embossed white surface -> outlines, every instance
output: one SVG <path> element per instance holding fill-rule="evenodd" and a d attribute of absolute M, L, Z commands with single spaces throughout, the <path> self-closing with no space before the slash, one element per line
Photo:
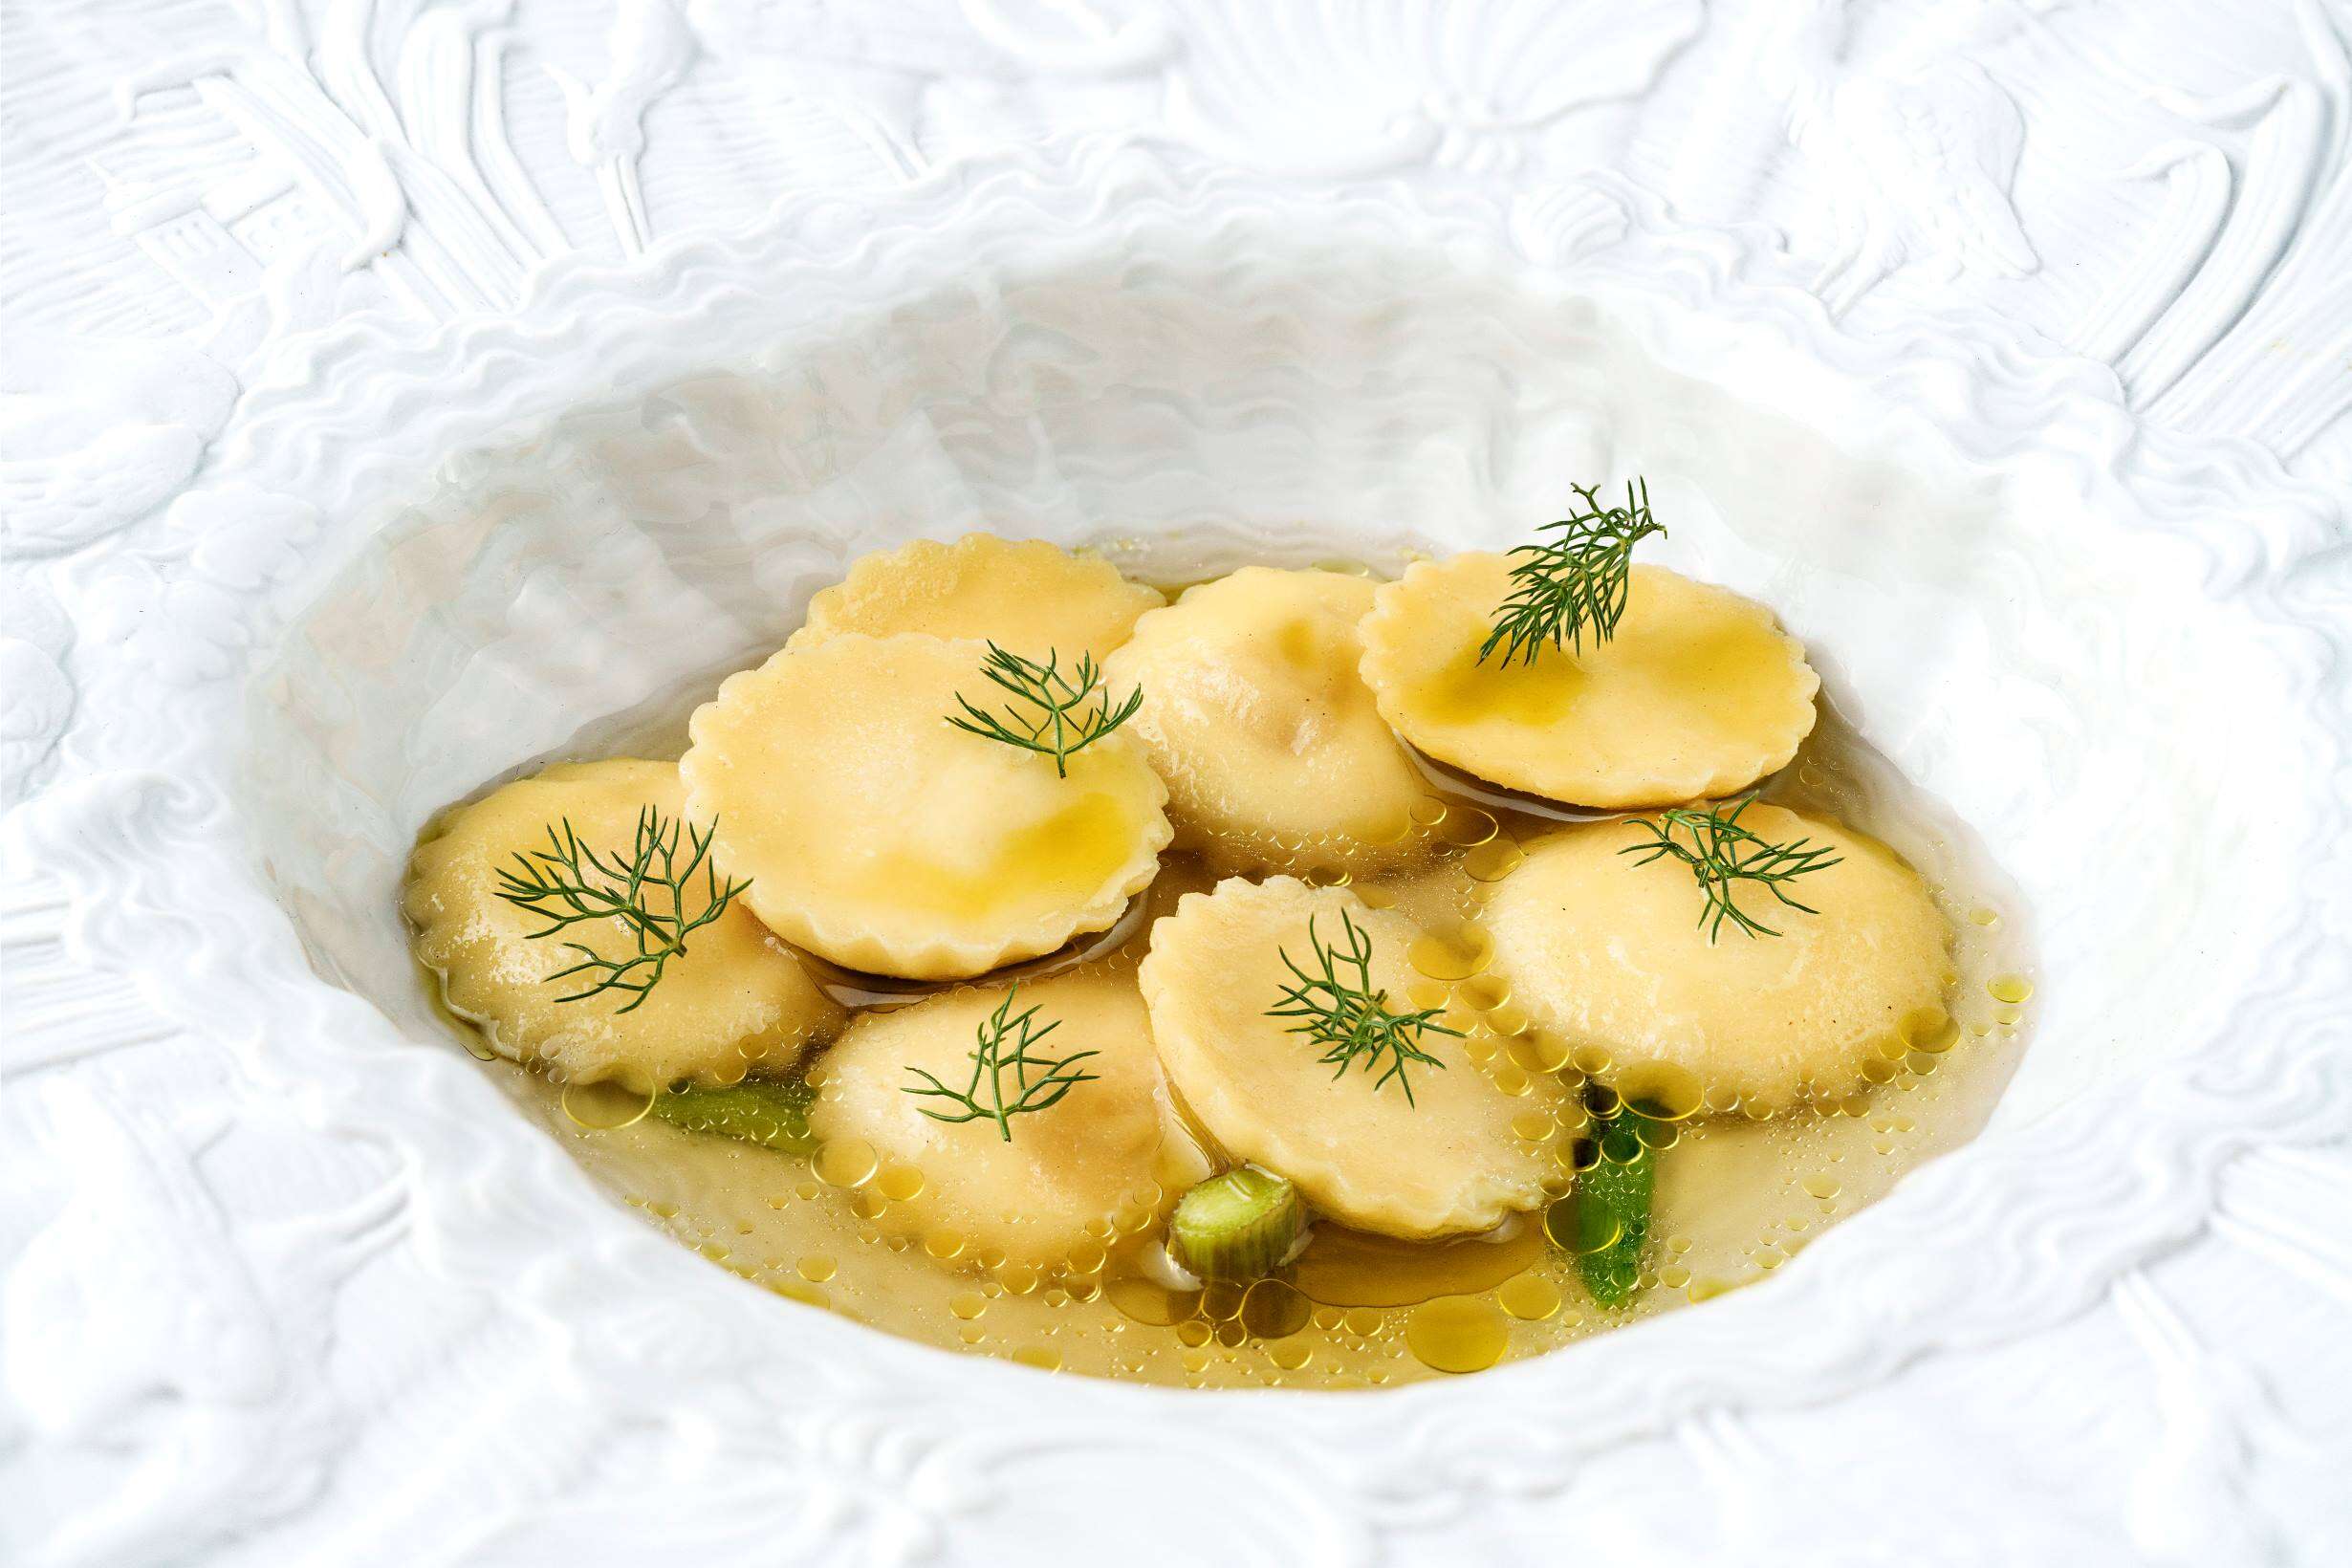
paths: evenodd
<path fill-rule="evenodd" d="M 40 1562 L 783 1559 L 1074 1559 L 1111 1538 L 1141 1560 L 1556 1559 L 1564 1546 L 1669 1561 L 2341 1561 L 2351 1549 L 2352 1067 L 2345 487 L 2352 476 L 2352 85 L 2343 5 L 1398 4 L 1339 21 L 1304 7 L 443 3 L 157 3 L 0 14 L 10 143 L 0 737 L 7 1027 L 0 1048 L 0 1558 Z M 1968 722 L 1873 733 L 1994 836 L 2020 875 L 2071 851 L 2097 881 L 2030 880 L 2053 961 L 2043 1035 L 1996 1130 L 1753 1292 L 1505 1374 L 1365 1402 L 1161 1397 L 928 1356 L 760 1296 L 620 1217 L 453 1053 L 404 1047 L 374 1010 L 313 980 L 252 851 L 311 845 L 231 737 L 286 623 L 446 457 L 763 343 L 852 341 L 858 311 L 1106 238 L 1135 255 L 1230 254 L 1229 288 L 1313 316 L 1297 280 L 1334 267 L 1386 284 L 1438 254 L 1512 289 L 1598 298 L 1642 352 L 1918 472 L 1950 450 L 2003 480 L 2005 501 L 1908 529 L 1888 582 L 1936 582 L 1982 631 L 1924 664 L 1856 585 L 1773 576 L 1786 556 L 1868 565 L 1856 544 L 1710 517 L 1703 564 L 1835 629 L 1828 651 L 1893 714 L 1947 669 Z M 1539 453 L 1432 396 L 1428 467 L 1318 474 L 1242 449 L 1235 465 L 1348 503 L 1535 505 Z M 1231 499 L 1077 466 L 969 502 L 1066 496 L 1054 529 L 1088 531 L 1096 496 L 1209 517 Z M 1055 401 L 1056 344 L 1014 333 L 993 364 L 1012 405 Z M 1523 349 L 1550 328 L 1473 334 L 1502 399 L 1544 389 Z M 512 624 L 560 624 L 583 576 L 530 577 Z M 407 626 L 444 588 L 425 564 L 367 606 Z M 347 840 L 396 843 L 402 823 L 310 796 Z M 362 863 L 281 863 L 364 908 Z M 1336 439 L 1361 400 L 1341 381 L 1300 389 Z M 1617 441 L 1699 463 L 1631 402 Z M 533 748 L 432 757 L 454 788 Z M 1365 348 L 1339 310 L 1311 363 Z"/>

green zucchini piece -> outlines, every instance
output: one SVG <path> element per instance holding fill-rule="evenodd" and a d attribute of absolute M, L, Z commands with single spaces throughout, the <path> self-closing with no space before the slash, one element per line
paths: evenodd
<path fill-rule="evenodd" d="M 747 1079 L 728 1087 L 692 1086 L 656 1096 L 650 1113 L 686 1131 L 729 1137 L 782 1151 L 807 1155 L 817 1143 L 808 1122 L 808 1111 L 816 1093 L 803 1082 Z"/>
<path fill-rule="evenodd" d="M 1600 1157 L 1579 1175 L 1571 1201 L 1578 1205 L 1580 1233 L 1606 1242 L 1575 1254 L 1579 1274 L 1597 1303 L 1612 1308 L 1623 1305 L 1636 1294 L 1651 1220 L 1657 1152 L 1638 1135 L 1644 1119 L 1630 1111 L 1624 1111 L 1595 1125 Z"/>

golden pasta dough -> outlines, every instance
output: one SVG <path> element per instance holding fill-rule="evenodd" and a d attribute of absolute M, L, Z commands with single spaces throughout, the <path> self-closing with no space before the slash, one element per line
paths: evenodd
<path fill-rule="evenodd" d="M 924 539 L 859 558 L 841 582 L 815 595 L 804 625 L 789 645 L 804 648 L 844 632 L 882 636 L 909 632 L 990 641 L 1034 660 L 1056 651 L 1066 668 L 1087 654 L 1098 662 L 1126 640 L 1137 617 L 1165 602 L 1157 590 L 1126 580 L 1107 560 L 1071 553 L 1042 540 L 1009 540 L 986 534 L 969 534 L 950 545 Z"/>
<path fill-rule="evenodd" d="M 994 1247 L 1011 1258 L 1040 1264 L 1063 1262 L 1091 1239 L 1102 1238 L 1122 1212 L 1165 1202 L 1157 1178 L 1173 1124 L 1166 1117 L 1160 1069 L 1132 971 L 1095 970 L 1019 985 L 955 988 L 898 1011 L 861 1015 L 827 1054 L 811 1124 L 821 1141 L 863 1140 L 882 1164 L 911 1166 L 924 1178 L 918 1197 L 893 1207 L 892 1228 L 952 1235 L 971 1252 Z M 1071 1066 L 1095 1078 L 1070 1085 L 1054 1104 L 1008 1119 L 1009 1139 L 990 1118 L 948 1123 L 924 1112 L 962 1115 L 965 1108 L 935 1096 L 907 1093 L 926 1084 L 916 1068 L 960 1092 L 970 1086 L 977 1040 L 1009 997 L 1008 1023 L 1029 1013 L 1033 1032 L 1053 1026 L 1029 1051 L 1038 1060 L 1096 1053 Z M 1001 1075 L 1007 1101 L 1021 1092 L 1016 1068 Z M 995 1103 L 985 1085 L 978 1098 Z"/>
<path fill-rule="evenodd" d="M 1443 1064 L 1408 1068 L 1412 1098 L 1357 1065 L 1339 1075 L 1318 1059 L 1321 1048 L 1274 1015 L 1290 976 L 1283 953 L 1312 969 L 1312 934 L 1329 945 L 1344 941 L 1348 922 L 1369 941 L 1368 981 L 1400 1012 L 1415 978 L 1405 960 L 1418 929 L 1401 914 L 1368 907 L 1351 892 L 1279 876 L 1260 883 L 1235 878 L 1182 900 L 1176 914 L 1155 924 L 1140 976 L 1160 1055 L 1180 1102 L 1230 1156 L 1291 1178 L 1315 1209 L 1354 1228 L 1413 1239 L 1492 1230 L 1512 1213 L 1542 1204 L 1549 1153 L 1514 1131 L 1514 1121 L 1555 1104 L 1562 1090 L 1546 1077 L 1516 1097 L 1505 1093 L 1451 1036 L 1425 1033 L 1420 1045 Z"/>
<path fill-rule="evenodd" d="M 691 745 L 681 764 L 692 814 L 714 824 L 725 868 L 752 882 L 744 898 L 764 922 L 794 944 L 849 969 L 915 979 L 960 979 L 1059 948 L 1076 935 L 1106 929 L 1151 879 L 1171 832 L 1163 808 L 1167 795 L 1136 737 L 1117 730 L 1069 757 L 1066 778 L 1051 757 L 968 733 L 947 723 L 960 692 L 993 701 L 982 675 L 985 642 L 911 635 L 878 638 L 847 633 L 778 653 L 759 668 L 731 676 L 690 721 Z"/>
<path fill-rule="evenodd" d="M 567 823 L 582 844 L 609 860 L 631 850 L 642 811 L 650 806 L 675 823 L 685 794 L 673 763 L 623 758 L 552 767 L 451 812 L 414 853 L 404 902 L 420 960 L 439 975 L 450 1009 L 478 1025 L 495 1051 L 517 1061 L 544 1060 L 564 1079 L 584 1082 L 611 1079 L 646 1091 L 683 1080 L 731 1083 L 752 1066 L 773 1070 L 792 1064 L 811 1039 L 832 1032 L 841 1015 L 740 899 L 686 940 L 686 951 L 665 963 L 661 981 L 632 1012 L 620 1012 L 631 995 L 621 991 L 562 1002 L 591 980 L 552 978 L 582 956 L 564 944 L 577 942 L 617 962 L 638 951 L 636 941 L 616 917 L 571 926 L 552 937 L 532 938 L 546 922 L 498 896 L 499 874 L 521 855 L 549 846 L 549 829 Z M 698 874 L 686 886 L 688 918 L 708 907 L 708 882 Z"/>
<path fill-rule="evenodd" d="M 1580 651 L 1546 646 L 1531 660 L 1503 664 L 1499 653 L 1483 663 L 1477 657 L 1511 584 L 1506 555 L 1470 554 L 1413 566 L 1400 580 L 1382 587 L 1363 627 L 1362 674 L 1388 724 L 1423 752 L 1489 781 L 1557 801 L 1611 809 L 1653 807 L 1733 794 L 1787 763 L 1813 726 L 1818 680 L 1798 642 L 1779 630 L 1770 611 L 1733 593 L 1649 564 L 1631 567 L 1625 612 L 1611 639 L 1585 641 Z"/>
<path fill-rule="evenodd" d="M 1349 863 L 1391 861 L 1406 851 L 1412 805 L 1427 792 L 1360 678 L 1357 624 L 1373 603 L 1374 583 L 1346 574 L 1251 567 L 1187 591 L 1175 604 L 1145 616 L 1107 667 L 1115 688 L 1142 687 L 1144 704 L 1133 724 L 1167 784 L 1184 840 L 1238 868 L 1287 864 L 1302 846 L 1321 860 Z"/>
<path fill-rule="evenodd" d="M 1646 861 L 1637 852 L 1655 838 L 1627 820 L 1569 827 L 1529 844 L 1526 861 L 1496 886 L 1485 912 L 1495 969 L 1535 1022 L 1572 1051 L 1597 1054 L 1604 1079 L 1622 1083 L 1657 1064 L 1695 1078 L 1710 1103 L 1780 1109 L 1801 1097 L 1835 1100 L 1862 1086 L 1866 1064 L 1884 1050 L 1899 1059 L 1906 1017 L 1937 1007 L 1949 981 L 1948 928 L 1918 875 L 1883 844 L 1837 824 L 1757 802 L 1740 815 L 1739 825 L 1775 843 L 1811 842 L 1840 858 L 1789 884 L 1789 895 L 1818 913 L 1789 908 L 1757 882 L 1731 883 L 1738 908 L 1780 934 L 1751 937 L 1727 921 L 1710 942 L 1705 895 L 1689 865 L 1669 857 Z"/>

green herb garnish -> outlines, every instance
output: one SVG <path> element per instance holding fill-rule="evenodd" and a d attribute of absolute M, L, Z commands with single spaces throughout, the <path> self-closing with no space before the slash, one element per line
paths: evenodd
<path fill-rule="evenodd" d="M 1738 817 L 1758 798 L 1753 792 L 1730 806 L 1711 805 L 1703 810 L 1668 809 L 1653 819 L 1637 817 L 1627 824 L 1651 834 L 1653 841 L 1627 846 L 1619 853 L 1641 855 L 1641 865 L 1669 855 L 1688 865 L 1706 896 L 1698 923 L 1707 927 L 1710 946 L 1728 920 L 1751 936 L 1781 934 L 1738 907 L 1734 896 L 1736 884 L 1745 882 L 1764 886 L 1781 904 L 1812 915 L 1818 912 L 1789 895 L 1786 884 L 1797 877 L 1841 862 L 1841 857 L 1802 838 L 1784 844 L 1772 841 L 1739 824 Z M 1674 837 L 1678 829 L 1690 835 L 1688 844 Z"/>
<path fill-rule="evenodd" d="M 1446 1064 L 1421 1048 L 1421 1036 L 1431 1033 L 1460 1037 L 1463 1032 L 1439 1022 L 1442 1007 L 1399 1013 L 1386 1007 L 1386 991 L 1373 988 L 1369 977 L 1370 937 L 1341 909 L 1344 947 L 1336 948 L 1323 943 L 1311 916 L 1309 929 L 1316 968 L 1310 972 L 1282 949 L 1279 956 L 1296 980 L 1282 989 L 1282 1004 L 1266 1012 L 1268 1017 L 1299 1020 L 1288 1030 L 1326 1048 L 1320 1061 L 1335 1066 L 1335 1080 L 1360 1060 L 1368 1075 L 1387 1062 L 1373 1083 L 1376 1091 L 1393 1078 L 1399 1082 L 1409 1103 L 1414 1100 L 1406 1068 L 1415 1062 L 1444 1071 Z"/>
<path fill-rule="evenodd" d="M 1497 610 L 1493 628 L 1479 649 L 1480 664 L 1501 647 L 1504 668 L 1519 658 L 1532 664 L 1542 648 L 1566 646 L 1579 653 L 1588 632 L 1597 645 L 1614 636 L 1629 599 L 1630 553 L 1642 539 L 1667 532 L 1651 517 L 1644 479 L 1628 484 L 1625 506 L 1602 508 L 1593 488 L 1571 486 L 1586 507 L 1579 514 L 1545 525 L 1538 533 L 1557 532 L 1558 537 L 1513 549 L 1512 590 Z"/>
<path fill-rule="evenodd" d="M 966 732 L 1054 757 L 1057 776 L 1066 777 L 1068 757 L 1110 733 L 1133 716 L 1143 701 L 1140 686 L 1116 706 L 1091 655 L 1083 653 L 1068 675 L 1059 670 L 1057 653 L 1049 649 L 1043 664 L 1006 650 L 991 641 L 981 669 L 986 678 L 1013 697 L 1002 717 L 986 711 L 959 693 L 956 700 L 963 713 L 947 715 L 947 722 Z"/>
<path fill-rule="evenodd" d="M 608 959 L 581 942 L 566 941 L 562 946 L 580 955 L 579 962 L 548 977 L 550 984 L 594 974 L 593 984 L 556 1000 L 571 1003 L 617 990 L 632 997 L 617 1013 L 634 1012 L 663 976 L 669 959 L 685 955 L 689 935 L 719 918 L 751 881 L 729 879 L 723 886 L 708 855 L 716 822 L 701 832 L 685 825 L 686 853 L 681 865 L 681 823 L 647 806 L 641 812 L 631 851 L 600 855 L 582 844 L 568 818 L 548 827 L 549 848 L 515 854 L 513 866 L 500 868 L 497 896 L 548 924 L 526 934 L 530 940 L 548 938 L 579 924 L 619 919 L 634 938 L 634 955 Z M 689 915 L 687 889 L 699 870 L 705 879 L 701 907 Z"/>
<path fill-rule="evenodd" d="M 1076 1084 L 1097 1080 L 1100 1076 L 1078 1069 L 1076 1064 L 1100 1054 L 1091 1049 L 1056 1058 L 1031 1056 L 1032 1049 L 1059 1027 L 1058 1019 L 1037 1026 L 1035 1005 L 1016 1014 L 1011 1012 L 1019 987 L 1011 988 L 992 1014 L 977 1027 L 970 1079 L 962 1091 L 952 1089 L 928 1071 L 909 1066 L 904 1070 L 926 1082 L 923 1085 L 903 1087 L 906 1094 L 942 1099 L 956 1108 L 950 1111 L 920 1107 L 924 1115 L 953 1125 L 984 1119 L 995 1122 L 1003 1142 L 1012 1142 L 1011 1121 L 1014 1116 L 1045 1110 L 1059 1101 Z"/>

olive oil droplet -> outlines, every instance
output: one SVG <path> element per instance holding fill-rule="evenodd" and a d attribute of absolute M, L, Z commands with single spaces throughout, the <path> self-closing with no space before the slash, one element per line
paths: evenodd
<path fill-rule="evenodd" d="M 1959 1039 L 1959 1026 L 1949 1013 L 1940 1007 L 1930 1007 L 1914 1011 L 1903 1019 L 1898 1030 L 1898 1041 L 1910 1051 L 1939 1054 L 1949 1050 Z"/>
<path fill-rule="evenodd" d="M 1482 974 L 1466 980 L 1454 989 L 1454 995 L 1465 1005 L 1482 1013 L 1490 1013 L 1509 1000 L 1510 989 L 1507 983 L 1492 975 Z"/>
<path fill-rule="evenodd" d="M 1261 1279 L 1251 1285 L 1242 1299 L 1239 1319 L 1252 1336 L 1265 1339 L 1278 1339 L 1293 1336 L 1307 1325 L 1312 1308 L 1307 1298 L 1296 1288 L 1279 1279 Z"/>
<path fill-rule="evenodd" d="M 1426 932 L 1412 943 L 1406 955 L 1413 968 L 1427 977 L 1443 980 L 1462 980 L 1484 971 L 1492 959 L 1492 940 L 1477 927 L 1466 926 L 1450 932 Z"/>
<path fill-rule="evenodd" d="M 1475 806 L 1460 805 L 1451 808 L 1437 825 L 1439 836 L 1447 842 L 1465 849 L 1473 848 L 1492 840 L 1499 831 L 1499 823 L 1492 815 Z"/>
<path fill-rule="evenodd" d="M 1703 1085 L 1695 1073 L 1677 1064 L 1664 1061 L 1645 1061 L 1628 1065 L 1617 1078 L 1615 1087 L 1624 1104 L 1649 1121 L 1668 1122 L 1681 1122 L 1698 1113 L 1704 1102 Z"/>
<path fill-rule="evenodd" d="M 853 1138 L 825 1143 L 818 1150 L 811 1165 L 817 1176 L 828 1185 L 840 1187 L 857 1187 L 875 1176 L 880 1158 L 871 1144 L 862 1140 Z"/>
<path fill-rule="evenodd" d="M 1504 1283 L 1496 1292 L 1496 1300 L 1511 1317 L 1524 1320 L 1541 1320 L 1553 1317 L 1559 1309 L 1562 1299 L 1558 1286 L 1539 1274 L 1522 1274 Z"/>
<path fill-rule="evenodd" d="M 1474 882 L 1485 883 L 1499 882 L 1525 860 L 1525 854 L 1516 841 L 1506 836 L 1496 836 L 1470 849 L 1462 860 L 1463 871 Z"/>
<path fill-rule="evenodd" d="M 630 1126 L 644 1118 L 650 1110 L 655 1097 L 610 1082 L 566 1084 L 562 1092 L 561 1104 L 566 1116 L 578 1126 L 594 1131 L 613 1131 Z"/>
<path fill-rule="evenodd" d="M 1512 1062 L 1530 1074 L 1555 1073 L 1569 1062 L 1569 1053 L 1563 1041 L 1539 1034 L 1522 1034 L 1511 1037 L 1507 1050 Z"/>
<path fill-rule="evenodd" d="M 1552 1204 L 1546 1212 L 1545 1230 L 1552 1242 L 1563 1251 L 1578 1255 L 1599 1253 L 1616 1243 L 1622 1231 L 1622 1222 L 1609 1205 L 1581 1203 L 1578 1194 L 1573 1192 Z"/>
<path fill-rule="evenodd" d="M 1405 1328 L 1405 1344 L 1417 1361 L 1440 1372 L 1464 1373 L 1485 1370 L 1498 1362 L 1508 1349 L 1509 1334 L 1503 1312 L 1494 1302 L 1482 1296 L 1440 1296 L 1414 1309 Z"/>

